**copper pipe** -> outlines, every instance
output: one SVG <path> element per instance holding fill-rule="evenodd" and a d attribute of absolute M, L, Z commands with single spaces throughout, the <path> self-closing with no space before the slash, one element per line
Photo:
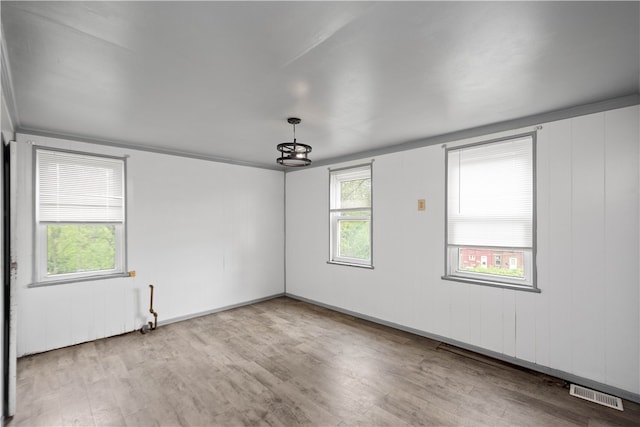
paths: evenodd
<path fill-rule="evenodd" d="M 149 311 L 154 317 L 154 322 L 148 322 L 149 324 L 149 328 L 154 331 L 157 327 L 157 321 L 158 313 L 153 310 L 153 300 L 154 286 L 151 284 L 149 285 L 150 289 L 150 307 Z"/>

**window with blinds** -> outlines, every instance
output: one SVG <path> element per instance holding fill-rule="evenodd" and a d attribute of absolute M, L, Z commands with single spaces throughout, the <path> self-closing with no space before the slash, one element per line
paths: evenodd
<path fill-rule="evenodd" d="M 444 278 L 513 287 L 535 288 L 535 184 L 534 180 L 535 154 L 534 134 L 528 134 L 508 139 L 446 149 L 446 164 L 447 169 L 446 246 L 446 270 Z"/>
<path fill-rule="evenodd" d="M 37 271 L 37 282 L 79 279 L 86 277 L 123 273 L 125 268 L 124 230 L 125 224 L 125 159 L 37 148 L 35 152 L 35 197 L 36 243 L 38 256 Z"/>

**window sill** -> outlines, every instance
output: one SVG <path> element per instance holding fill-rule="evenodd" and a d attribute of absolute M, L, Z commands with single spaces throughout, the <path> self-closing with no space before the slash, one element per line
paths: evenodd
<path fill-rule="evenodd" d="M 116 278 L 133 277 L 127 272 L 125 273 L 117 273 L 101 275 L 91 276 L 87 276 L 71 278 L 55 280 L 50 280 L 39 282 L 35 282 L 31 283 L 26 287 L 31 288 L 44 287 L 57 285 L 71 283 L 93 281 L 111 279 Z"/>
<path fill-rule="evenodd" d="M 441 276 L 441 279 L 445 280 L 458 282 L 475 284 L 485 286 L 501 288 L 530 292 L 537 293 L 541 293 L 540 289 L 536 287 L 525 285 L 520 285 L 508 283 L 496 282 L 456 276 L 448 276 L 444 275 L 446 276 Z"/>
<path fill-rule="evenodd" d="M 354 267 L 368 269 L 373 269 L 375 268 L 371 265 L 360 264 L 344 262 L 334 261 L 327 261 L 327 264 L 339 265 L 344 266 Z"/>

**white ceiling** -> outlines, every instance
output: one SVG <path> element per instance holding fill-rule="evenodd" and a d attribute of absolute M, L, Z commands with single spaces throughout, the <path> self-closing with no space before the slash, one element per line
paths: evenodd
<path fill-rule="evenodd" d="M 513 2 L 13 2 L 1 1 L 4 48 L 13 92 L 8 101 L 18 130 L 35 131 L 275 167 L 276 144 L 292 140 L 292 129 L 285 119 L 291 115 L 303 118 L 296 130 L 298 141 L 314 146 L 310 158 L 316 162 L 500 122 L 640 93 L 640 10 L 638 2 Z"/>

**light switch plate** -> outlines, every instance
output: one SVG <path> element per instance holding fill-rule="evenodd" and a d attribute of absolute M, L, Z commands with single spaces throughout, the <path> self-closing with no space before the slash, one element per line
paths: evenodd
<path fill-rule="evenodd" d="M 418 199 L 418 211 L 425 211 L 426 209 L 426 203 L 425 199 Z"/>

